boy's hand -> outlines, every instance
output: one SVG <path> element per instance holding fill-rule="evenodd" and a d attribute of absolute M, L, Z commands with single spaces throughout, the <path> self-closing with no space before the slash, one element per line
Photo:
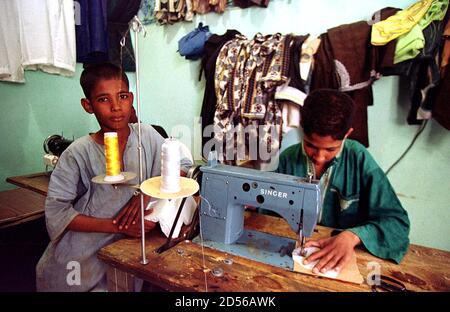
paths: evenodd
<path fill-rule="evenodd" d="M 141 237 L 141 227 L 139 222 L 135 222 L 137 223 L 132 224 L 126 228 L 122 228 L 119 232 L 132 237 L 137 237 L 135 238 Z M 156 223 L 151 221 L 145 220 L 144 221 L 144 230 L 146 233 L 153 229 L 156 225 Z"/>
<path fill-rule="evenodd" d="M 127 230 L 129 227 L 138 223 L 137 221 L 140 220 L 140 195 L 136 196 L 132 196 L 128 203 L 127 203 L 113 220 L 113 224 L 118 224 L 119 232 L 123 229 Z M 150 201 L 151 197 L 144 195 L 144 210 Z M 145 211 L 145 215 L 149 214 L 153 211 L 151 209 Z"/>
<path fill-rule="evenodd" d="M 305 247 L 317 247 L 322 249 L 314 253 L 304 260 L 304 264 L 320 259 L 313 269 L 313 273 L 325 273 L 330 270 L 341 271 L 343 267 L 345 267 L 351 259 L 353 248 L 361 242 L 358 236 L 349 231 L 345 231 L 335 236 L 315 241 L 308 241 L 305 245 Z"/>

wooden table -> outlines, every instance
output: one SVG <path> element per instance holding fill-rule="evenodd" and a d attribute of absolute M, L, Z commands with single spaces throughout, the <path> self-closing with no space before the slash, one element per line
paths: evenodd
<path fill-rule="evenodd" d="M 240 291 L 249 292 L 274 291 L 292 292 L 303 291 L 370 291 L 370 287 L 366 283 L 359 285 L 297 273 L 204 247 L 205 270 L 203 264 L 202 247 L 195 243 L 185 241 L 161 254 L 153 251 L 166 240 L 157 229 L 147 235 L 146 244 L 147 265 L 141 265 L 140 239 L 123 239 L 103 248 L 98 252 L 98 257 L 108 265 L 108 287 L 110 291 L 134 291 L 134 277 L 138 277 L 166 290 L 173 291 L 205 291 L 205 277 L 207 282 L 207 290 L 230 292 Z M 358 268 L 365 278 L 373 268 L 367 264 L 379 263 L 382 274 L 392 277 L 404 283 L 409 290 L 418 291 L 450 291 L 450 252 L 423 247 L 412 244 L 407 254 L 400 265 L 376 258 L 363 249 L 356 249 Z M 295 238 L 294 234 L 287 223 L 282 219 L 254 213 L 246 213 L 245 223 L 247 228 L 286 237 Z M 315 238 L 329 236 L 331 229 L 319 226 Z M 210 271 L 218 267 L 222 268 L 224 272 L 222 277 L 215 277 Z M 224 264 L 223 259 L 232 259 L 232 265 Z"/>
<path fill-rule="evenodd" d="M 48 189 L 48 185 L 50 177 L 48 173 L 44 172 L 22 176 L 10 177 L 5 180 L 21 188 L 0 192 L 0 228 L 8 227 L 37 219 L 44 216 L 44 205 L 45 199 Z"/>
<path fill-rule="evenodd" d="M 48 191 L 48 186 L 50 178 L 50 173 L 44 172 L 36 173 L 22 176 L 8 177 L 6 181 L 17 186 L 31 190 L 40 194 L 46 196 Z"/>
<path fill-rule="evenodd" d="M 19 188 L 0 192 L 0 229 L 3 228 L 12 226 L 37 219 L 44 216 L 44 207 L 45 197 L 29 190 Z"/>
<path fill-rule="evenodd" d="M 244 291 L 248 292 L 261 291 L 371 291 L 367 284 L 357 285 L 288 271 L 280 268 L 250 260 L 204 247 L 205 271 L 203 264 L 202 247 L 195 243 L 185 241 L 159 255 L 153 251 L 167 240 L 157 228 L 147 235 L 146 246 L 148 265 L 141 265 L 141 239 L 123 239 L 105 247 L 99 251 L 98 255 L 108 266 L 108 286 L 111 291 L 132 291 L 134 286 L 134 277 L 139 277 L 161 288 L 172 291 L 205 291 L 205 276 L 207 281 L 208 291 Z M 361 248 L 356 250 L 358 266 L 361 273 L 365 278 L 372 268 L 368 264 L 372 262 L 380 264 L 381 274 L 389 276 L 403 282 L 408 289 L 415 291 L 450 291 L 450 252 L 415 245 L 411 245 L 407 254 L 400 265 L 374 257 Z M 286 237 L 295 238 L 294 234 L 287 223 L 282 219 L 253 213 L 246 213 L 245 223 L 247 228 Z M 45 173 L 6 178 L 8 182 L 46 196 L 48 190 L 49 174 Z M 319 226 L 314 238 L 330 236 L 330 229 Z M 224 270 L 223 277 L 216 277 L 210 273 L 217 266 Z M 234 262 L 229 266 L 222 261 L 231 258 Z"/>

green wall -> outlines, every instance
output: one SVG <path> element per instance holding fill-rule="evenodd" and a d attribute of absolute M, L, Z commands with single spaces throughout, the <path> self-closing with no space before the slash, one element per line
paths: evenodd
<path fill-rule="evenodd" d="M 193 23 L 181 23 L 171 26 L 147 26 L 147 37 L 139 36 L 140 65 L 141 69 L 140 82 L 142 112 L 141 119 L 145 122 L 161 125 L 188 144 L 198 156 L 199 134 L 194 136 L 181 135 L 180 129 L 198 127 L 197 119 L 200 112 L 204 88 L 204 80 L 198 81 L 199 61 L 187 61 L 176 52 L 178 40 L 192 29 L 201 21 L 209 26 L 213 33 L 222 34 L 228 29 L 236 29 L 248 36 L 253 36 L 257 31 L 265 34 L 274 32 L 318 35 L 328 28 L 369 18 L 373 12 L 386 6 L 405 8 L 415 1 L 374 0 L 365 2 L 353 0 L 335 1 L 271 0 L 269 9 L 252 8 L 244 10 L 232 8 L 222 15 L 212 14 L 197 16 Z M 4 182 L 6 177 L 42 171 L 44 167 L 42 163 L 42 143 L 47 136 L 63 132 L 66 137 L 79 137 L 98 128 L 95 119 L 83 111 L 79 103 L 82 92 L 78 83 L 81 67 L 78 63 L 76 77 L 68 78 L 36 72 L 26 72 L 26 84 L 20 85 L 0 82 L 0 104 L 4 108 L 0 117 L 1 146 L 0 153 L 0 191 L 14 187 Z M 397 167 L 391 171 L 389 178 L 410 217 L 412 225 L 410 237 L 413 243 L 450 250 L 449 210 L 450 206 L 450 134 L 432 119 L 414 146 Z M 398 77 L 385 77 L 375 83 L 374 88 L 375 105 L 369 108 L 370 151 L 383 169 L 387 169 L 402 153 L 409 144 L 417 130 L 417 126 L 408 126 L 405 121 L 408 108 L 403 89 L 399 89 Z M 132 89 L 135 89 L 134 74 L 130 74 Z"/>
<path fill-rule="evenodd" d="M 5 178 L 12 175 L 20 175 L 44 170 L 42 159 L 44 152 L 42 145 L 45 138 L 52 134 L 63 134 L 68 137 L 79 137 L 95 126 L 93 119 L 82 114 L 82 108 L 79 102 L 82 90 L 76 83 L 79 76 L 79 69 L 76 77 L 68 78 L 36 72 L 26 72 L 26 84 L 0 83 L 0 104 L 3 110 L 0 116 L 1 141 L 0 162 L 1 189 L 11 188 L 4 182 Z"/>

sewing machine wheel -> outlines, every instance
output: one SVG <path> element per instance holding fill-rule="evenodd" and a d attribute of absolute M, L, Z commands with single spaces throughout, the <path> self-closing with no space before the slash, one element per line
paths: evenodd
<path fill-rule="evenodd" d="M 65 138 L 61 135 L 50 135 L 43 143 L 43 148 L 46 153 L 49 154 L 55 155 L 59 157 L 64 151 L 73 141 L 74 140 L 69 140 Z"/>

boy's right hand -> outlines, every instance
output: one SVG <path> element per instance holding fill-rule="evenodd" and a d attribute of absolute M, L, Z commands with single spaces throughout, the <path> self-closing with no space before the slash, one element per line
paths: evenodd
<path fill-rule="evenodd" d="M 139 222 L 135 222 L 137 223 L 132 224 L 126 228 L 122 228 L 119 232 L 132 237 L 137 237 L 135 238 L 141 237 L 141 227 Z M 151 230 L 156 226 L 156 223 L 151 221 L 145 220 L 144 221 L 144 230 L 146 233 Z"/>
<path fill-rule="evenodd" d="M 119 231 L 126 230 L 133 225 L 140 224 L 138 221 L 140 220 L 140 195 L 132 196 L 128 203 L 127 203 L 113 220 L 113 224 L 117 224 Z M 144 195 L 144 210 L 150 201 L 151 197 Z M 145 215 L 149 214 L 153 211 L 150 209 L 145 211 Z"/>
<path fill-rule="evenodd" d="M 305 247 L 318 247 L 320 250 L 312 254 L 304 260 L 304 265 L 314 261 L 319 260 L 313 269 L 313 273 L 317 274 L 320 272 L 325 273 L 332 270 L 339 272 L 350 262 L 355 247 L 361 243 L 360 237 L 349 231 L 344 231 L 337 235 L 317 240 L 309 241 L 305 244 Z"/>

